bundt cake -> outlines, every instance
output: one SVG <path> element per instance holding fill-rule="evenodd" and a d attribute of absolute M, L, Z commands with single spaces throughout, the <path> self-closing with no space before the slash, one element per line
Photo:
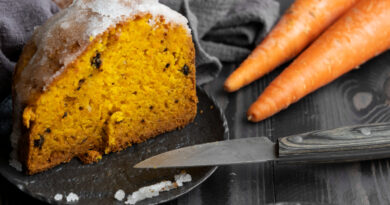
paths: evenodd
<path fill-rule="evenodd" d="M 11 154 L 11 164 L 16 167 L 24 168 L 28 174 L 35 174 L 77 157 L 86 164 L 99 160 L 103 154 L 119 151 L 133 144 L 142 142 L 159 134 L 183 127 L 192 121 L 196 114 L 197 100 L 195 78 L 195 51 L 186 18 L 155 0 L 76 0 L 71 5 L 51 18 L 42 26 L 36 29 L 31 39 L 25 46 L 15 69 L 13 87 L 14 124 L 11 142 L 14 150 Z"/>

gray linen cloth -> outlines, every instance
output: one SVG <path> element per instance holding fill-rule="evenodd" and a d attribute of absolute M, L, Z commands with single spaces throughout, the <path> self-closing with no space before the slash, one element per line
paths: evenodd
<path fill-rule="evenodd" d="M 207 83 L 216 77 L 222 68 L 222 62 L 241 62 L 259 42 L 271 28 L 277 19 L 279 12 L 279 4 L 273 0 L 160 0 L 160 2 L 183 14 L 188 18 L 191 29 L 196 50 L 197 84 L 200 85 Z M 59 11 L 57 5 L 49 0 L 0 0 L 0 118 L 0 136 L 9 135 L 11 128 L 11 100 L 10 93 L 12 72 L 25 43 L 31 37 L 34 27 L 43 24 L 45 20 L 54 14 Z"/>

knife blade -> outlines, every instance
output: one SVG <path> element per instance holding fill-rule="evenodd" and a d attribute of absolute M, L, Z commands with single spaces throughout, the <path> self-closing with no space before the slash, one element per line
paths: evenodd
<path fill-rule="evenodd" d="M 196 145 L 177 149 L 163 153 L 147 159 L 134 166 L 136 168 L 155 168 L 184 167 L 203 166 L 226 165 L 230 164 L 251 163 L 262 162 L 275 159 L 275 153 L 274 144 L 267 137 L 255 137 L 253 138 L 248 138 L 225 141 L 220 141 Z"/>
<path fill-rule="evenodd" d="M 376 124 L 349 126 L 330 130 L 316 131 L 280 138 L 274 143 L 270 141 L 267 137 L 255 137 L 213 142 L 185 147 L 162 153 L 147 159 L 135 165 L 134 168 L 162 168 L 185 167 L 227 165 L 253 163 L 259 163 L 269 161 L 275 161 L 279 163 L 326 163 L 335 162 L 358 161 L 364 160 L 386 158 L 390 157 L 390 123 L 383 123 L 381 124 Z"/>

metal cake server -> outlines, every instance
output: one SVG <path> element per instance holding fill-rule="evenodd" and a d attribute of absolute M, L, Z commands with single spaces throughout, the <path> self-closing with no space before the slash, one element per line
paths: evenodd
<path fill-rule="evenodd" d="M 268 161 L 273 161 L 291 163 L 324 163 L 335 162 L 356 161 L 385 158 L 390 157 L 390 123 L 383 124 L 375 124 L 344 127 L 330 130 L 318 131 L 280 138 L 274 143 L 265 137 L 260 137 L 246 138 L 224 141 L 220 141 L 195 145 L 177 149 L 153 156 L 135 165 L 134 168 L 160 168 L 185 167 L 226 165 L 252 163 L 256 163 Z"/>

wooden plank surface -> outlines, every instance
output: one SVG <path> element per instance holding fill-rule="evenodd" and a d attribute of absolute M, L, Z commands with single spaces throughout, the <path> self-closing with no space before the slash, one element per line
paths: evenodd
<path fill-rule="evenodd" d="M 334 128 L 347 125 L 381 122 L 388 122 L 390 118 L 390 108 L 388 102 L 389 97 L 387 93 L 390 88 L 388 83 L 390 75 L 390 51 L 370 61 L 359 69 L 352 72 L 307 97 L 301 102 L 291 107 L 274 118 L 273 128 L 274 126 L 273 139 L 287 135 L 313 130 Z M 276 201 L 307 201 L 317 203 L 342 204 L 390 204 L 390 195 L 389 160 L 376 160 L 357 163 L 349 163 L 326 165 L 301 165 L 297 166 L 275 165 L 275 185 Z"/>
<path fill-rule="evenodd" d="M 390 204 L 390 160 L 374 160 L 364 162 L 321 165 L 280 165 L 272 163 L 221 167 L 202 185 L 189 193 L 167 204 L 194 204 L 267 204 L 287 202 L 292 203 L 296 202 L 312 204 Z M 205 87 L 216 97 L 221 106 L 225 108 L 232 138 L 240 138 L 258 136 L 266 136 L 275 141 L 279 137 L 321 129 L 328 129 L 348 125 L 390 121 L 390 51 L 370 61 L 364 65 L 312 94 L 273 117 L 257 124 L 246 122 L 245 113 L 248 107 L 257 97 L 269 82 L 282 70 L 285 65 L 258 81 L 233 94 L 226 94 L 221 90 L 224 79 L 238 65 L 226 65 L 219 78 Z M 0 204 L 43 204 L 19 190 L 0 176 Z M 282 12 L 293 0 L 280 0 Z"/>

